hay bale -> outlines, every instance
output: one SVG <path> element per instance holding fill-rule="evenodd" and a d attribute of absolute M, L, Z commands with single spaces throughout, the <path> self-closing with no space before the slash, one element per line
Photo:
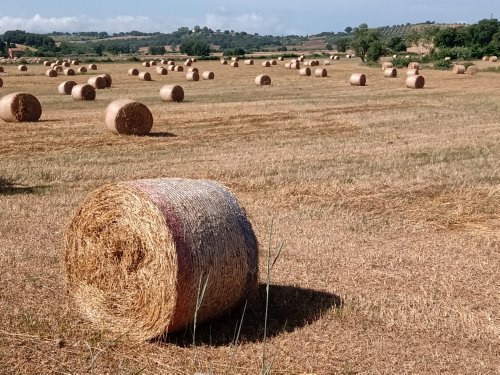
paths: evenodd
<path fill-rule="evenodd" d="M 199 75 L 198 71 L 187 72 L 186 79 L 189 81 L 199 81 L 200 78 Z"/>
<path fill-rule="evenodd" d="M 146 81 L 150 81 L 152 80 L 151 75 L 149 72 L 140 72 L 138 76 L 139 80 Z"/>
<path fill-rule="evenodd" d="M 279 58 L 278 56 L 278 61 L 284 61 L 284 57 L 280 56 Z"/>
<path fill-rule="evenodd" d="M 477 66 L 472 65 L 467 68 L 466 73 L 468 75 L 475 75 L 480 72 L 479 71 L 479 70 Z"/>
<path fill-rule="evenodd" d="M 171 71 L 175 71 L 175 65 L 167 65 L 167 70 Z"/>
<path fill-rule="evenodd" d="M 4 79 L 0 78 L 0 87 L 3 87 L 3 80 Z"/>
<path fill-rule="evenodd" d="M 153 60 L 151 61 L 150 62 L 150 66 L 156 66 L 157 64 L 158 63 L 154 60 Z"/>
<path fill-rule="evenodd" d="M 77 209 L 66 232 L 64 262 L 69 292 L 82 313 L 99 329 L 108 330 L 132 340 L 150 340 L 163 335 L 186 329 L 192 325 L 196 310 L 198 323 L 211 319 L 243 302 L 256 290 L 258 274 L 258 245 L 252 226 L 234 195 L 225 187 L 211 180 L 156 179 L 129 181 L 106 185 L 91 193 Z M 204 288 L 203 299 L 198 298 L 201 288 Z"/>
<path fill-rule="evenodd" d="M 305 58 L 305 57 L 306 56 L 303 55 L 299 56 L 297 60 L 300 62 L 304 62 Z"/>
<path fill-rule="evenodd" d="M 353 86 L 365 86 L 366 84 L 366 75 L 361 73 L 355 73 L 350 76 L 350 85 Z"/>
<path fill-rule="evenodd" d="M 199 71 L 197 67 L 190 67 L 188 70 L 188 72 L 192 72 L 195 71 L 199 73 Z"/>
<path fill-rule="evenodd" d="M 98 76 L 102 77 L 105 81 L 105 86 L 106 88 L 110 88 L 112 85 L 112 77 L 108 74 L 102 74 Z"/>
<path fill-rule="evenodd" d="M 156 74 L 159 75 L 168 75 L 168 69 L 164 67 L 157 67 L 156 70 Z"/>
<path fill-rule="evenodd" d="M 56 65 L 52 68 L 55 70 L 59 73 L 64 73 L 64 68 L 60 65 Z"/>
<path fill-rule="evenodd" d="M 315 69 L 315 77 L 327 77 L 327 70 L 324 68 L 319 68 Z"/>
<path fill-rule="evenodd" d="M 184 99 L 184 91 L 182 87 L 178 85 L 172 84 L 168 84 L 170 85 L 164 85 L 160 90 L 160 97 L 162 101 L 178 102 L 182 102 Z"/>
<path fill-rule="evenodd" d="M 232 66 L 230 67 L 239 67 L 239 65 L 238 61 L 232 61 L 230 65 Z"/>
<path fill-rule="evenodd" d="M 78 84 L 74 81 L 70 81 L 65 81 L 58 85 L 58 93 L 61 95 L 71 95 L 73 87 L 77 85 Z"/>
<path fill-rule="evenodd" d="M 252 59 L 248 59 L 244 61 L 245 65 L 254 65 L 254 60 Z"/>
<path fill-rule="evenodd" d="M 397 77 L 397 69 L 395 68 L 388 68 L 384 70 L 384 77 L 393 78 Z"/>
<path fill-rule="evenodd" d="M 454 74 L 465 74 L 465 70 L 466 70 L 464 65 L 459 65 L 457 64 L 453 66 L 453 70 L 452 70 Z"/>
<path fill-rule="evenodd" d="M 133 135 L 143 136 L 149 133 L 153 125 L 153 117 L 151 111 L 143 104 L 137 101 L 129 99 L 118 99 L 109 104 L 106 109 L 105 122 L 107 129 L 116 134 Z"/>
<path fill-rule="evenodd" d="M 68 69 L 64 69 L 64 74 L 67 76 L 73 76 L 75 75 L 75 71 L 71 68 L 66 68 Z"/>
<path fill-rule="evenodd" d="M 423 76 L 419 75 L 410 75 L 412 76 L 408 76 L 406 80 L 406 87 L 409 88 L 415 89 L 419 89 L 423 88 L 425 84 L 425 80 Z"/>
<path fill-rule="evenodd" d="M 87 68 L 85 67 L 79 67 L 77 70 L 78 73 L 83 74 L 87 73 Z"/>
<path fill-rule="evenodd" d="M 346 56 L 346 59 L 351 59 L 351 55 L 350 54 L 346 54 L 345 58 Z"/>
<path fill-rule="evenodd" d="M 88 84 L 92 85 L 95 89 L 102 89 L 106 88 L 106 80 L 101 76 L 93 76 L 95 77 L 90 77 L 88 80 Z"/>
<path fill-rule="evenodd" d="M 89 64 L 88 66 L 88 70 L 97 70 L 98 68 L 96 64 Z"/>
<path fill-rule="evenodd" d="M 310 62 L 310 66 L 313 67 L 321 65 L 319 64 L 321 63 L 317 60 L 311 60 Z"/>
<path fill-rule="evenodd" d="M 272 59 L 273 60 L 270 60 L 271 65 L 274 66 L 272 65 L 277 65 L 278 64 L 276 60 Z"/>
<path fill-rule="evenodd" d="M 63 60 L 59 59 L 55 61 L 55 65 L 63 65 L 61 64 L 65 61 Z"/>
<path fill-rule="evenodd" d="M 299 70 L 299 75 L 302 76 L 311 76 L 311 69 L 308 67 L 304 67 Z"/>
<path fill-rule="evenodd" d="M 284 64 L 284 68 L 287 69 L 291 69 L 291 65 L 293 65 L 289 62 L 288 62 Z"/>
<path fill-rule="evenodd" d="M 489 62 L 497 62 L 498 59 L 497 56 L 492 56 L 489 58 Z"/>
<path fill-rule="evenodd" d="M 138 76 L 139 74 L 139 70 L 136 68 L 132 68 L 128 69 L 128 75 L 131 76 Z"/>
<path fill-rule="evenodd" d="M 444 61 L 451 61 L 451 57 L 448 56 L 444 58 Z"/>
<path fill-rule="evenodd" d="M 420 64 L 417 62 L 410 62 L 407 67 L 409 69 L 420 69 Z"/>
<path fill-rule="evenodd" d="M 88 84 L 78 84 L 80 85 L 75 85 L 72 89 L 71 94 L 73 99 L 75 100 L 90 101 L 95 100 L 96 96 L 96 91 L 95 89 L 92 85 Z"/>
<path fill-rule="evenodd" d="M 0 66 L 0 73 L 4 73 L 4 67 L 2 66 Z"/>
<path fill-rule="evenodd" d="M 268 61 L 264 61 L 263 63 L 262 61 L 262 66 L 265 67 L 271 67 L 271 63 Z"/>
<path fill-rule="evenodd" d="M 489 60 L 489 56 L 483 56 L 482 61 L 486 61 L 485 62 Z"/>
<path fill-rule="evenodd" d="M 46 76 L 52 78 L 57 77 L 58 75 L 57 71 L 53 69 L 50 69 L 45 72 L 45 74 Z"/>
<path fill-rule="evenodd" d="M 271 78 L 267 75 L 261 74 L 263 75 L 258 75 L 255 79 L 255 83 L 260 86 L 267 85 L 271 85 Z"/>
<path fill-rule="evenodd" d="M 382 65 L 382 71 L 384 71 L 389 68 L 393 68 L 393 64 L 390 62 L 384 62 Z"/>
<path fill-rule="evenodd" d="M 419 69 L 408 69 L 406 73 L 407 76 L 414 75 L 419 75 Z"/>
<path fill-rule="evenodd" d="M 290 63 L 290 69 L 292 69 L 299 70 L 300 68 L 300 62 L 297 60 L 293 61 L 293 59 Z"/>
<path fill-rule="evenodd" d="M 184 66 L 188 66 L 188 67 L 192 65 L 191 59 L 190 61 L 189 59 L 184 62 Z"/>
<path fill-rule="evenodd" d="M 59 65 L 57 64 L 54 62 L 55 63 L 51 63 L 50 66 L 51 68 L 55 68 L 55 66 Z"/>
<path fill-rule="evenodd" d="M 26 65 L 19 65 L 18 68 L 18 70 L 22 72 L 26 72 L 28 69 Z"/>
<path fill-rule="evenodd" d="M 0 101 L 0 116 L 4 122 L 33 122 L 38 121 L 42 113 L 42 108 L 40 103 L 34 95 L 22 92 L 17 92 L 4 96 Z"/>
<path fill-rule="evenodd" d="M 214 73 L 211 71 L 204 71 L 202 74 L 202 79 L 205 80 L 213 80 L 215 77 Z"/>
<path fill-rule="evenodd" d="M 338 56 L 334 56 L 334 60 L 338 60 L 341 58 Z"/>
<path fill-rule="evenodd" d="M 150 62 L 148 61 L 146 61 L 142 63 L 142 66 L 145 67 L 150 67 Z"/>
<path fill-rule="evenodd" d="M 191 59 L 193 63 L 196 63 L 197 62 L 197 58 L 193 58 Z"/>
<path fill-rule="evenodd" d="M 47 67 L 51 65 L 50 61 L 45 61 L 42 63 L 44 64 L 42 65 Z"/>
<path fill-rule="evenodd" d="M 68 62 L 63 62 L 61 65 L 66 68 L 68 68 L 72 65 Z"/>
<path fill-rule="evenodd" d="M 168 61 L 163 59 L 161 61 L 160 59 L 160 64 L 163 65 L 167 65 L 168 63 Z"/>
<path fill-rule="evenodd" d="M 331 64 L 330 60 L 323 60 L 323 65 L 327 66 L 331 65 Z"/>
<path fill-rule="evenodd" d="M 79 60 L 73 60 L 72 59 L 71 64 L 74 65 L 78 66 L 80 64 Z"/>
<path fill-rule="evenodd" d="M 183 66 L 178 65 L 174 67 L 174 71 L 177 72 L 183 72 L 184 70 Z"/>
<path fill-rule="evenodd" d="M 172 60 L 168 60 L 167 63 L 167 65 L 173 66 L 177 65 L 174 63 L 176 62 Z"/>
<path fill-rule="evenodd" d="M 229 62 L 225 59 L 221 59 L 220 62 L 222 65 L 227 65 L 228 63 Z"/>
<path fill-rule="evenodd" d="M 239 61 L 239 57 L 232 57 L 231 60 L 233 62 L 238 62 Z"/>

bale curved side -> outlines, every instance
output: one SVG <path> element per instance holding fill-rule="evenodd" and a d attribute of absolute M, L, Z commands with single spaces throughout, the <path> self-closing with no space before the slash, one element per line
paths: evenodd
<path fill-rule="evenodd" d="M 350 76 L 350 85 L 353 86 L 365 86 L 366 84 L 366 75 L 361 73 L 355 73 Z"/>
<path fill-rule="evenodd" d="M 138 76 L 140 80 L 146 81 L 150 81 L 152 80 L 151 75 L 149 72 L 140 72 Z"/>
<path fill-rule="evenodd" d="M 96 91 L 94 87 L 92 85 L 88 84 L 82 84 L 78 85 L 75 85 L 72 89 L 71 94 L 73 99 L 75 100 L 79 100 L 88 101 L 95 100 L 96 96 Z"/>
<path fill-rule="evenodd" d="M 78 84 L 74 81 L 65 81 L 58 85 L 58 93 L 61 95 L 71 95 L 73 87 L 77 85 Z"/>
<path fill-rule="evenodd" d="M 262 86 L 267 85 L 271 85 L 271 78 L 267 75 L 261 74 L 263 75 L 258 75 L 255 79 L 255 83 L 258 85 Z"/>
<path fill-rule="evenodd" d="M 458 65 L 458 64 L 453 66 L 453 70 L 452 70 L 454 74 L 465 74 L 465 72 L 466 70 L 464 65 Z"/>
<path fill-rule="evenodd" d="M 215 77 L 214 72 L 210 71 L 204 71 L 202 74 L 202 79 L 205 80 L 213 80 Z"/>
<path fill-rule="evenodd" d="M 139 70 L 136 68 L 132 68 L 128 69 L 128 75 L 131 76 L 138 76 L 139 74 Z"/>
<path fill-rule="evenodd" d="M 98 89 L 102 89 L 106 88 L 106 80 L 101 76 L 93 76 L 95 77 L 90 77 L 88 80 L 88 84 L 92 85 L 94 88 Z"/>
<path fill-rule="evenodd" d="M 4 96 L 0 101 L 0 117 L 6 122 L 33 122 L 38 121 L 42 113 L 42 108 L 40 103 L 34 95 L 22 92 L 17 92 Z"/>
<path fill-rule="evenodd" d="M 45 75 L 48 77 L 49 77 L 53 78 L 58 76 L 58 74 L 56 70 L 54 69 L 50 69 L 46 71 Z"/>
<path fill-rule="evenodd" d="M 397 77 L 397 69 L 395 68 L 388 68 L 384 70 L 384 77 L 393 78 Z"/>
<path fill-rule="evenodd" d="M 472 65 L 467 68 L 466 73 L 468 75 L 475 75 L 479 73 L 479 70 L 477 66 Z"/>
<path fill-rule="evenodd" d="M 199 75 L 198 71 L 187 72 L 186 79 L 189 81 L 199 81 L 200 78 Z"/>
<path fill-rule="evenodd" d="M 308 67 L 304 67 L 299 70 L 299 75 L 302 76 L 311 76 L 311 69 Z"/>
<path fill-rule="evenodd" d="M 160 97 L 162 101 L 181 102 L 184 100 L 184 91 L 182 87 L 178 85 L 171 84 L 169 85 L 164 85 L 160 90 Z"/>
<path fill-rule="evenodd" d="M 408 76 L 406 80 L 406 87 L 408 88 L 417 89 L 421 89 L 423 88 L 425 84 L 425 80 L 423 76 L 419 75 L 410 75 L 412 76 Z"/>
<path fill-rule="evenodd" d="M 116 134 L 135 135 L 143 136 L 149 133 L 153 125 L 153 117 L 151 111 L 143 104 L 137 101 L 130 99 L 118 99 L 109 104 L 106 110 L 105 121 L 107 129 Z"/>

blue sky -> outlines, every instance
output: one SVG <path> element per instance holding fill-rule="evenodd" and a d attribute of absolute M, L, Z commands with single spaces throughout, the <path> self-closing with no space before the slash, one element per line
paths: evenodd
<path fill-rule="evenodd" d="M 19 29 L 31 32 L 70 31 L 104 31 L 113 32 L 137 30 L 147 32 L 171 32 L 182 26 L 207 26 L 213 29 L 244 31 L 252 33 L 279 35 L 296 34 L 302 35 L 318 33 L 324 31 L 342 31 L 347 26 L 356 26 L 362 23 L 375 26 L 422 22 L 427 20 L 448 23 L 474 23 L 493 14 L 493 18 L 500 18 L 500 0 L 428 0 L 391 2 L 360 0 L 350 0 L 339 2 L 320 0 L 311 1 L 275 0 L 225 1 L 221 0 L 139 1 L 125 1 L 87 0 L 79 1 L 23 0 L 20 6 L 0 6 L 0 34 L 6 30 Z"/>

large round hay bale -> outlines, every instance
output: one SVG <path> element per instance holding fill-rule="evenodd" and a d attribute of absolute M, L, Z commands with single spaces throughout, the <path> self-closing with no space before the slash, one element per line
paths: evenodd
<path fill-rule="evenodd" d="M 2 66 L 0 66 L 0 73 L 4 73 L 4 67 Z"/>
<path fill-rule="evenodd" d="M 150 66 L 156 66 L 157 64 L 158 63 L 154 60 L 151 60 L 150 62 Z"/>
<path fill-rule="evenodd" d="M 182 102 L 184 99 L 184 91 L 182 87 L 178 85 L 172 84 L 168 84 L 170 85 L 164 85 L 160 90 L 160 97 L 162 101 L 178 102 Z"/>
<path fill-rule="evenodd" d="M 489 56 L 483 56 L 482 61 L 486 61 L 485 62 L 489 60 Z"/>
<path fill-rule="evenodd" d="M 189 81 L 199 81 L 200 78 L 199 75 L 198 71 L 187 72 L 186 79 Z"/>
<path fill-rule="evenodd" d="M 397 69 L 395 68 L 388 68 L 384 70 L 384 77 L 393 78 L 397 77 Z"/>
<path fill-rule="evenodd" d="M 192 72 L 195 71 L 199 73 L 199 69 L 196 67 L 190 67 L 188 70 L 188 72 Z"/>
<path fill-rule="evenodd" d="M 453 66 L 453 70 L 452 70 L 454 74 L 465 74 L 465 70 L 466 70 L 464 65 L 458 65 L 458 64 Z"/>
<path fill-rule="evenodd" d="M 324 68 L 319 68 L 315 69 L 315 77 L 327 77 L 327 70 Z"/>
<path fill-rule="evenodd" d="M 264 61 L 263 63 L 262 61 L 262 66 L 265 67 L 271 67 L 271 63 L 268 61 Z"/>
<path fill-rule="evenodd" d="M 230 65 L 232 66 L 230 67 L 239 67 L 239 65 L 238 61 L 232 61 Z"/>
<path fill-rule="evenodd" d="M 419 69 L 407 69 L 406 74 L 407 76 L 414 75 L 419 75 Z"/>
<path fill-rule="evenodd" d="M 261 74 L 263 75 L 258 75 L 255 79 L 255 83 L 258 85 L 262 86 L 267 85 L 271 85 L 271 78 L 267 75 Z"/>
<path fill-rule="evenodd" d="M 384 71 L 389 68 L 393 68 L 393 64 L 390 62 L 386 62 L 382 63 L 382 71 Z"/>
<path fill-rule="evenodd" d="M 350 85 L 353 86 L 365 86 L 366 84 L 366 75 L 361 73 L 355 73 L 350 76 Z"/>
<path fill-rule="evenodd" d="M 61 64 L 65 61 L 63 60 L 59 59 L 55 61 L 55 64 L 58 65 L 63 65 Z"/>
<path fill-rule="evenodd" d="M 225 59 L 221 59 L 220 62 L 222 65 L 227 65 L 228 63 L 229 62 Z"/>
<path fill-rule="evenodd" d="M 74 81 L 70 81 L 65 81 L 58 85 L 58 93 L 61 95 L 71 95 L 73 87 L 77 85 L 78 84 Z"/>
<path fill-rule="evenodd" d="M 33 122 L 38 121 L 42 113 L 42 108 L 40 103 L 34 95 L 22 92 L 18 92 L 16 93 L 12 93 L 3 97 L 0 101 L 0 116 L 4 122 Z"/>
<path fill-rule="evenodd" d="M 48 77 L 49 77 L 53 78 L 58 76 L 58 74 L 56 70 L 54 69 L 50 69 L 46 71 L 45 75 Z"/>
<path fill-rule="evenodd" d="M 64 73 L 64 67 L 63 69 L 62 65 L 56 65 L 52 68 L 58 72 L 58 74 Z"/>
<path fill-rule="evenodd" d="M 336 55 L 336 57 L 335 55 L 333 59 L 335 60 L 339 60 L 340 58 L 340 57 Z"/>
<path fill-rule="evenodd" d="M 98 76 L 102 77 L 105 81 L 105 86 L 106 88 L 110 88 L 112 85 L 112 77 L 108 74 L 102 74 Z"/>
<path fill-rule="evenodd" d="M 284 57 L 280 56 L 276 59 L 279 61 L 284 61 Z"/>
<path fill-rule="evenodd" d="M 423 88 L 425 84 L 425 80 L 423 76 L 419 75 L 410 75 L 412 76 L 408 76 L 406 80 L 406 87 L 409 88 L 415 89 L 419 89 Z"/>
<path fill-rule="evenodd" d="M 184 62 L 184 66 L 190 67 L 192 65 L 192 61 L 189 59 Z"/>
<path fill-rule="evenodd" d="M 67 76 L 73 76 L 75 75 L 75 71 L 71 68 L 66 68 L 68 69 L 64 69 L 64 74 Z"/>
<path fill-rule="evenodd" d="M 79 60 L 72 60 L 71 63 L 72 65 L 76 65 L 76 66 L 80 64 Z"/>
<path fill-rule="evenodd" d="M 238 62 L 239 61 L 239 57 L 232 57 L 231 60 L 233 62 Z"/>
<path fill-rule="evenodd" d="M 183 66 L 178 65 L 174 67 L 174 71 L 177 72 L 183 72 L 184 70 Z"/>
<path fill-rule="evenodd" d="M 498 59 L 497 56 L 492 56 L 489 58 L 489 62 L 497 62 Z"/>
<path fill-rule="evenodd" d="M 72 65 L 68 62 L 64 62 L 61 64 L 63 67 L 64 68 L 68 68 Z"/>
<path fill-rule="evenodd" d="M 150 65 L 151 65 L 149 61 L 146 61 L 142 63 L 142 66 L 145 67 L 150 67 Z"/>
<path fill-rule="evenodd" d="M 88 80 L 88 84 L 92 85 L 94 88 L 98 89 L 102 89 L 106 88 L 106 83 L 105 79 L 101 76 L 93 76 L 95 77 L 90 77 Z"/>
<path fill-rule="evenodd" d="M 244 61 L 245 65 L 254 65 L 254 60 L 252 59 L 248 59 Z"/>
<path fill-rule="evenodd" d="M 300 68 L 300 62 L 297 60 L 292 60 L 290 63 L 290 69 L 299 70 Z"/>
<path fill-rule="evenodd" d="M 0 78 L 0 87 L 3 87 L 3 80 L 4 79 Z"/>
<path fill-rule="evenodd" d="M 74 100 L 78 100 L 89 101 L 95 100 L 96 96 L 96 91 L 94 87 L 92 85 L 88 84 L 80 84 L 74 86 L 71 92 L 72 97 Z"/>
<path fill-rule="evenodd" d="M 138 76 L 139 74 L 139 70 L 136 68 L 132 68 L 128 69 L 128 75 L 131 76 Z"/>
<path fill-rule="evenodd" d="M 163 65 L 167 65 L 168 61 L 164 59 L 162 59 L 161 61 L 160 59 L 160 64 Z"/>
<path fill-rule="evenodd" d="M 152 80 L 151 75 L 149 72 L 140 72 L 138 76 L 139 80 L 146 81 L 150 81 Z"/>
<path fill-rule="evenodd" d="M 467 68 L 466 73 L 468 75 L 475 75 L 480 72 L 479 71 L 479 70 L 477 66 L 472 65 Z"/>
<path fill-rule="evenodd" d="M 167 65 L 167 70 L 171 71 L 175 71 L 175 67 L 177 66 L 174 65 Z"/>
<path fill-rule="evenodd" d="M 213 80 L 215 77 L 214 72 L 210 71 L 204 71 L 202 74 L 202 79 L 205 80 Z"/>
<path fill-rule="evenodd" d="M 409 69 L 420 69 L 420 64 L 417 62 L 410 62 L 407 67 Z"/>
<path fill-rule="evenodd" d="M 107 129 L 116 134 L 135 135 L 143 136 L 149 133 L 153 125 L 153 117 L 151 111 L 143 104 L 137 101 L 129 99 L 118 99 L 109 104 L 106 110 L 105 121 Z"/>
<path fill-rule="evenodd" d="M 271 65 L 274 66 L 272 65 L 277 65 L 277 61 L 273 59 L 271 60 L 270 61 Z"/>
<path fill-rule="evenodd" d="M 162 66 L 156 68 L 156 74 L 159 75 L 168 75 L 168 69 L 164 67 L 160 67 Z"/>
<path fill-rule="evenodd" d="M 50 64 L 51 69 L 52 68 L 55 68 L 55 66 L 59 65 L 54 62 Z"/>
<path fill-rule="evenodd" d="M 292 66 L 291 62 L 288 62 L 284 64 L 284 68 L 287 69 L 291 69 L 291 64 Z"/>
<path fill-rule="evenodd" d="M 89 64 L 88 66 L 88 70 L 96 70 L 98 69 L 96 64 Z"/>
<path fill-rule="evenodd" d="M 321 63 L 317 60 L 311 60 L 310 62 L 310 66 L 313 67 L 321 65 L 319 64 Z"/>
<path fill-rule="evenodd" d="M 176 64 L 175 65 L 175 61 L 172 60 L 168 60 L 167 63 L 167 65 L 171 66 L 175 66 Z"/>
<path fill-rule="evenodd" d="M 26 65 L 19 65 L 18 68 L 18 70 L 22 72 L 26 72 L 28 69 Z"/>
<path fill-rule="evenodd" d="M 75 213 L 66 232 L 64 262 L 69 291 L 80 310 L 98 329 L 108 330 L 132 340 L 144 341 L 185 329 L 193 323 L 195 315 L 197 324 L 213 318 L 244 301 L 256 290 L 258 274 L 258 245 L 252 226 L 234 195 L 225 187 L 211 180 L 156 179 L 131 181 L 105 185 L 90 194 L 82 203 Z"/>
<path fill-rule="evenodd" d="M 299 75 L 302 76 L 311 76 L 311 70 L 310 68 L 306 66 L 306 67 L 301 68 L 299 71 Z"/>
<path fill-rule="evenodd" d="M 197 61 L 197 58 L 193 57 L 192 59 L 191 57 L 191 61 L 194 63 L 198 62 Z"/>
<path fill-rule="evenodd" d="M 51 65 L 50 61 L 44 61 L 43 64 L 43 66 L 47 66 L 47 67 Z"/>
<path fill-rule="evenodd" d="M 327 59 L 323 60 L 323 65 L 327 66 L 331 65 L 331 61 L 329 60 L 325 60 Z"/>
<path fill-rule="evenodd" d="M 347 54 L 345 55 L 346 59 L 351 59 L 351 55 L 349 54 Z"/>

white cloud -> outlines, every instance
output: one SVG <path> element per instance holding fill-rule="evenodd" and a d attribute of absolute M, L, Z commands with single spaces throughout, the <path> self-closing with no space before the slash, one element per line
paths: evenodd
<path fill-rule="evenodd" d="M 230 14 L 216 14 L 210 13 L 205 15 L 205 22 L 206 26 L 212 29 L 244 31 L 249 33 L 270 34 L 274 35 L 287 34 L 293 34 L 297 33 L 293 26 L 283 22 L 284 17 L 280 17 L 270 14 L 265 16 L 252 12 L 254 13 L 236 15 Z"/>

